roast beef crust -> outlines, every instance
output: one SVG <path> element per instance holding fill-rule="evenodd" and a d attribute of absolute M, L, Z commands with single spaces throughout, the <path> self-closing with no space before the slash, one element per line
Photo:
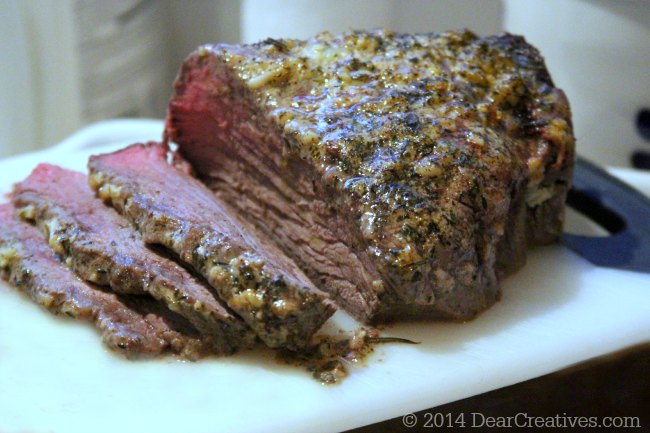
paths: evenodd
<path fill-rule="evenodd" d="M 339 303 L 363 321 L 380 321 L 413 317 L 436 317 L 465 320 L 492 305 L 500 297 L 500 278 L 524 265 L 527 246 L 555 241 L 561 232 L 565 197 L 570 186 L 575 146 L 568 103 L 561 90 L 555 88 L 539 53 L 522 38 L 508 34 L 480 38 L 470 32 L 410 35 L 374 30 L 336 35 L 322 34 L 310 40 L 270 40 L 258 44 L 238 46 L 221 44 L 201 47 L 185 61 L 175 85 L 175 93 L 169 105 L 166 133 L 214 191 L 260 227 L 297 261 L 320 288 L 333 294 Z"/>
<path fill-rule="evenodd" d="M 255 340 L 254 336 L 243 322 L 224 307 L 208 286 L 171 260 L 166 258 L 147 248 L 141 235 L 130 222 L 102 203 L 88 186 L 86 176 L 80 173 L 47 164 L 40 164 L 29 177 L 15 186 L 12 199 L 22 218 L 38 227 L 43 233 L 49 244 L 76 273 L 85 280 L 103 286 L 110 286 L 114 292 L 128 294 L 149 295 L 163 303 L 166 307 L 188 319 L 221 354 L 230 354 L 242 347 L 250 347 Z"/>
<path fill-rule="evenodd" d="M 326 294 L 316 289 L 302 271 L 273 245 L 255 234 L 255 229 L 229 210 L 203 185 L 184 171 L 185 164 L 178 160 L 172 166 L 166 162 L 167 149 L 159 143 L 135 144 L 113 154 L 93 156 L 89 161 L 90 185 L 103 199 L 136 224 L 147 242 L 164 246 L 176 254 L 178 258 L 193 268 L 212 285 L 226 304 L 245 321 L 264 343 L 273 348 L 301 349 L 310 344 L 312 336 L 336 310 Z M 134 166 L 144 167 L 138 173 Z"/>
<path fill-rule="evenodd" d="M 0 277 L 27 294 L 37 304 L 57 315 L 63 315 L 92 323 L 101 333 L 104 344 L 109 348 L 129 358 L 156 356 L 165 353 L 173 353 L 192 360 L 220 351 L 201 339 L 195 329 L 181 317 L 165 309 L 152 299 L 122 295 L 117 295 L 92 284 L 86 283 L 77 278 L 73 272 L 64 266 L 50 249 L 39 230 L 14 216 L 16 211 L 11 204 L 1 204 L 0 209 Z"/>

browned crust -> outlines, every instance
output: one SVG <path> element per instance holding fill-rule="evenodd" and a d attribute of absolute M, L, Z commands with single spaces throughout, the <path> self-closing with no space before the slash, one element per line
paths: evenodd
<path fill-rule="evenodd" d="M 244 221 L 235 216 L 230 216 L 227 208 L 217 202 L 213 195 L 201 184 L 186 174 L 165 163 L 163 147 L 158 143 L 135 145 L 113 154 L 94 156 L 89 162 L 91 186 L 97 191 L 109 189 L 117 193 L 103 196 L 105 200 L 136 224 L 148 242 L 162 245 L 172 251 L 183 261 L 192 267 L 212 285 L 226 304 L 248 324 L 264 343 L 271 347 L 299 349 L 309 344 L 312 336 L 336 310 L 325 294 L 315 289 L 306 277 L 278 250 L 272 245 L 267 245 L 246 226 Z M 176 201 L 161 199 L 160 196 L 172 197 L 170 193 L 154 174 L 145 171 L 135 173 L 121 166 L 119 160 L 128 155 L 137 158 L 144 155 L 155 168 L 164 172 L 166 179 L 177 187 L 188 188 L 188 193 Z M 160 195 L 154 198 L 153 188 Z"/>
<path fill-rule="evenodd" d="M 216 193 L 250 218 L 296 260 L 319 287 L 333 294 L 341 305 L 362 320 L 388 320 L 412 317 L 468 319 L 492 305 L 500 296 L 499 279 L 524 265 L 527 247 L 554 241 L 561 234 L 565 196 L 570 186 L 575 146 L 568 103 L 560 89 L 555 89 L 540 54 L 520 37 L 506 34 L 481 39 L 468 32 L 422 35 L 397 35 L 381 32 L 354 32 L 339 36 L 321 35 L 309 41 L 286 40 L 278 43 L 243 46 L 204 46 L 186 60 L 177 79 L 166 122 L 166 133 Z M 332 110 L 331 119 L 317 117 L 318 106 L 292 111 L 294 105 L 309 99 L 306 93 L 312 86 L 321 92 L 320 84 L 294 78 L 287 72 L 304 46 L 338 47 L 342 44 L 375 43 L 383 47 L 411 49 L 426 39 L 443 50 L 442 70 L 457 76 L 440 88 L 459 87 L 458 93 L 440 105 L 463 113 L 460 118 L 440 117 L 446 128 L 431 128 L 436 140 L 452 143 L 449 161 L 442 169 L 440 187 L 431 194 L 443 195 L 437 202 L 432 199 L 434 217 L 436 205 L 444 209 L 440 232 L 446 236 L 422 232 L 422 224 L 413 232 L 422 240 L 408 244 L 395 236 L 403 221 L 416 225 L 416 218 L 408 215 L 403 219 L 384 204 L 402 200 L 396 195 L 367 199 L 339 186 L 363 172 L 354 170 L 359 160 L 368 162 L 378 155 L 375 138 L 397 145 L 401 139 L 416 140 L 423 148 L 430 145 L 431 136 L 419 134 L 417 121 L 412 134 L 401 125 L 410 117 L 399 114 L 404 106 L 417 113 L 419 101 L 432 95 L 420 90 L 430 82 L 397 83 L 406 105 L 394 106 L 397 116 L 381 118 L 374 124 L 348 100 L 350 95 L 344 91 L 323 102 Z M 359 259 L 359 273 L 380 277 L 380 291 L 364 277 L 351 277 L 322 272 L 303 238 L 291 240 L 290 227 L 280 224 L 284 215 L 314 229 L 313 236 L 332 235 L 326 242 L 349 245 L 342 255 Z M 373 239 L 364 238 L 359 220 L 374 204 L 381 209 L 376 216 L 393 224 Z M 368 247 L 376 246 L 382 254 L 394 246 L 396 259 L 386 260 L 367 256 Z M 424 194 L 428 184 L 414 176 L 405 191 Z M 282 64 L 286 71 L 261 86 L 256 77 L 273 71 Z M 484 133 L 483 144 L 467 139 L 467 132 Z M 288 127 L 286 118 L 301 120 L 304 130 Z M 399 159 L 394 165 L 417 164 L 419 160 Z M 335 74 L 344 73 L 347 63 L 339 61 Z M 381 132 L 359 129 L 362 124 L 372 124 Z M 353 131 L 333 140 L 338 128 Z M 349 279 L 351 288 L 342 288 L 339 281 Z M 376 173 L 391 173 L 378 163 Z M 461 220 L 461 224 L 447 224 L 448 218 Z M 337 262 L 334 253 L 322 259 Z M 469 187 L 475 178 L 478 194 Z M 414 211 L 404 199 L 398 204 Z M 359 153 L 346 147 L 358 144 Z M 373 97 L 386 96 L 379 90 Z M 488 92 L 483 101 L 479 92 Z M 298 64 L 309 64 L 298 57 Z M 378 109 L 369 102 L 369 110 Z"/>
<path fill-rule="evenodd" d="M 130 294 L 149 295 L 160 301 L 168 308 L 189 320 L 221 354 L 230 354 L 242 347 L 250 347 L 256 339 L 245 324 L 223 306 L 212 291 L 187 271 L 169 259 L 160 256 L 146 247 L 140 234 L 124 219 L 97 199 L 87 185 L 86 177 L 80 173 L 41 163 L 27 179 L 16 185 L 12 197 L 13 202 L 22 217 L 39 228 L 49 243 L 78 276 L 89 282 L 110 287 L 114 292 Z"/>
<path fill-rule="evenodd" d="M 111 349 L 130 358 L 154 356 L 170 352 L 189 359 L 196 359 L 215 352 L 215 348 L 198 338 L 198 333 L 181 317 L 162 308 L 152 299 L 116 295 L 97 286 L 83 282 L 61 263 L 49 248 L 36 228 L 14 218 L 14 208 L 9 204 L 2 204 L 0 208 L 0 250 L 4 251 L 0 260 L 0 276 L 14 286 L 25 293 L 36 303 L 56 315 L 63 315 L 91 323 L 100 331 L 104 344 Z"/>

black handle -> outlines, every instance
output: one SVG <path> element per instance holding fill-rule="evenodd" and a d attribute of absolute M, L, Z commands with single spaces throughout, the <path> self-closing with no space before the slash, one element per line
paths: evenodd
<path fill-rule="evenodd" d="M 568 205 L 598 223 L 610 232 L 610 237 L 593 237 L 569 234 L 564 234 L 561 239 L 564 244 L 594 264 L 600 266 L 650 273 L 650 199 L 631 187 L 609 174 L 605 170 L 578 156 L 574 173 L 573 186 L 567 198 Z"/>
<path fill-rule="evenodd" d="M 646 140 L 650 141 L 650 109 L 644 108 L 639 111 L 637 116 L 636 123 L 637 130 L 640 135 Z"/>

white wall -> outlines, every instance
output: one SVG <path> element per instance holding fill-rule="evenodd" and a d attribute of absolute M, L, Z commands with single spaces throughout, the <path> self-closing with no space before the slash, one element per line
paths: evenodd
<path fill-rule="evenodd" d="M 168 33 L 172 67 L 174 75 L 186 56 L 201 44 L 221 42 L 236 43 L 240 42 L 240 0 L 191 0 L 187 1 L 167 0 L 166 2 L 169 9 L 169 29 Z"/>
<path fill-rule="evenodd" d="M 70 0 L 50 1 L 37 1 L 3 0 L 0 4 L 0 16 L 3 20 L 0 32 L 0 47 L 2 54 L 0 66 L 0 79 L 2 90 L 0 96 L 0 115 L 2 130 L 0 137 L 0 156 L 13 153 L 25 152 L 48 144 L 53 137 L 60 138 L 73 132 L 79 126 L 80 112 L 80 93 L 73 49 L 73 27 L 69 10 L 71 4 Z"/>
<path fill-rule="evenodd" d="M 355 29 L 383 27 L 398 31 L 411 32 L 425 32 L 451 30 L 461 28 L 468 28 L 482 34 L 496 33 L 502 29 L 502 9 L 500 0 L 354 0 L 242 0 L 241 26 L 241 34 L 243 42 L 254 42 L 270 37 L 283 37 L 308 38 L 319 32 L 327 30 L 335 33 Z"/>
<path fill-rule="evenodd" d="M 32 143 L 36 142 L 37 130 L 32 125 L 31 117 L 35 110 L 35 95 L 33 91 L 32 71 L 29 65 L 30 54 L 27 42 L 27 29 L 23 24 L 19 10 L 18 0 L 5 0 L 0 2 L 0 17 L 3 17 L 3 23 L 0 27 L 0 51 L 3 57 L 0 74 L 1 79 L 0 86 L 0 130 L 5 135 L 5 139 L 0 139 L 0 155 L 16 152 L 30 150 Z"/>
<path fill-rule="evenodd" d="M 556 85 L 565 91 L 571 103 L 578 153 L 604 165 L 630 166 L 630 156 L 634 150 L 649 149 L 648 145 L 636 131 L 635 123 L 636 115 L 641 108 L 650 106 L 650 1 L 644 0 L 611 1 L 606 0 L 506 0 L 504 22 L 508 31 L 525 35 L 528 41 L 539 48 L 544 57 Z"/>
<path fill-rule="evenodd" d="M 204 43 L 254 41 L 270 37 L 309 37 L 323 30 L 337 32 L 355 28 L 387 27 L 399 31 L 436 31 L 466 27 L 481 33 L 495 33 L 501 29 L 502 11 L 500 0 L 155 0 L 0 0 L 0 16 L 4 17 L 0 33 L 0 47 L 4 53 L 0 60 L 0 128 L 0 157 L 52 145 L 89 122 L 124 115 L 162 117 L 173 79 L 183 59 L 199 45 Z"/>

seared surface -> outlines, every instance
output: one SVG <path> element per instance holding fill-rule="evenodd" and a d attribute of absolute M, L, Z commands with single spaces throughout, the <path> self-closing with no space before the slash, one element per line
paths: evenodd
<path fill-rule="evenodd" d="M 322 34 L 308 41 L 270 39 L 254 45 L 203 45 L 184 62 L 169 107 L 166 133 L 209 185 L 226 201 L 248 217 L 299 263 L 311 278 L 360 319 L 371 320 L 424 316 L 467 319 L 491 305 L 499 296 L 499 278 L 524 264 L 526 246 L 553 241 L 561 233 L 564 200 L 570 184 L 574 155 L 574 143 L 568 103 L 561 90 L 555 88 L 539 53 L 520 37 L 507 34 L 481 38 L 469 32 L 409 35 L 377 31 L 338 35 Z"/>
<path fill-rule="evenodd" d="M 69 269 L 62 265 L 36 228 L 15 218 L 15 210 L 11 204 L 1 204 L 0 209 L 0 276 L 25 293 L 35 302 L 55 314 L 59 314 L 90 322 L 101 332 L 104 343 L 111 349 L 130 357 L 157 355 L 166 352 L 172 352 L 191 359 L 195 359 L 214 350 L 199 339 L 198 334 L 185 320 L 171 312 L 161 308 L 151 298 L 120 296 L 79 280 Z"/>
<path fill-rule="evenodd" d="M 148 294 L 161 301 L 171 310 L 185 317 L 199 330 L 209 338 L 222 353 L 231 353 L 238 347 L 251 345 L 255 338 L 246 325 L 223 306 L 210 288 L 171 260 L 162 257 L 146 247 L 141 235 L 132 227 L 131 223 L 98 200 L 88 186 L 86 175 L 47 164 L 40 164 L 27 179 L 15 186 L 13 201 L 23 218 L 36 224 L 46 236 L 50 245 L 81 278 L 100 285 L 108 285 L 117 293 Z"/>
<path fill-rule="evenodd" d="M 100 196 L 133 221 L 144 235 L 145 241 L 167 247 L 206 278 L 232 310 L 242 317 L 264 342 L 271 347 L 299 348 L 308 344 L 312 335 L 335 310 L 324 294 L 315 289 L 307 278 L 294 263 L 272 245 L 257 236 L 254 229 L 232 213 L 202 184 L 187 173 L 187 164 L 177 159 L 174 166 L 167 163 L 166 147 L 156 143 L 144 145 L 135 145 L 112 154 L 91 157 L 89 164 L 91 186 Z"/>

